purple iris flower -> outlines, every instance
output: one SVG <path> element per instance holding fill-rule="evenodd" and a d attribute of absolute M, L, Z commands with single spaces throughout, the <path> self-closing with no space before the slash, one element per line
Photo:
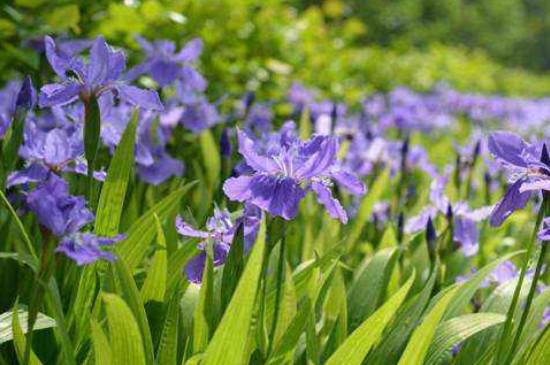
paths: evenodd
<path fill-rule="evenodd" d="M 462 250 L 465 256 L 470 257 L 476 254 L 479 248 L 479 232 L 476 223 L 481 221 L 487 218 L 491 211 L 491 207 L 484 207 L 477 209 L 471 209 L 467 202 L 459 202 L 452 204 L 450 200 L 445 194 L 445 189 L 447 185 L 449 177 L 449 171 L 432 181 L 430 188 L 430 200 L 432 204 L 424 208 L 418 215 L 411 218 L 407 221 L 405 228 L 406 233 L 413 233 L 418 232 L 424 229 L 429 219 L 434 220 L 437 215 L 442 214 L 444 215 L 448 213 L 449 209 L 452 214 L 454 224 L 453 239 L 459 246 Z"/>
<path fill-rule="evenodd" d="M 40 119 L 30 118 L 25 125 L 24 136 L 24 142 L 19 151 L 19 155 L 26 160 L 27 164 L 24 168 L 9 175 L 7 182 L 7 187 L 46 180 L 50 171 L 59 172 L 73 172 L 85 175 L 87 174 L 87 163 L 84 157 L 82 134 L 82 124 L 67 123 L 51 128 L 40 128 L 39 123 Z M 105 179 L 106 175 L 104 171 L 94 172 L 94 178 L 101 181 Z"/>
<path fill-rule="evenodd" d="M 103 251 L 101 247 L 112 244 L 123 239 L 125 235 L 119 235 L 112 238 L 99 237 L 91 233 L 80 233 L 79 230 L 94 220 L 94 215 L 86 206 L 86 202 L 83 197 L 70 195 L 68 183 L 53 173 L 48 176 L 47 180 L 39 182 L 34 190 L 28 193 L 26 200 L 26 204 L 35 215 L 40 225 L 44 227 L 54 235 L 62 239 L 56 251 L 64 254 L 75 261 L 79 265 L 87 264 L 102 258 L 111 261 L 115 259 L 114 253 Z"/>
<path fill-rule="evenodd" d="M 247 252 L 255 240 L 258 230 L 261 217 L 258 211 L 249 208 L 245 208 L 245 214 L 235 222 L 226 208 L 221 210 L 216 206 L 213 216 L 207 220 L 205 230 L 198 230 L 182 220 L 181 216 L 178 215 L 176 219 L 176 228 L 179 234 L 186 237 L 191 237 L 203 239 L 198 246 L 201 251 L 199 255 L 189 261 L 185 269 L 189 281 L 195 283 L 201 283 L 206 261 L 206 245 L 211 244 L 213 249 L 213 265 L 216 267 L 223 265 L 225 262 L 238 227 L 241 223 L 244 224 L 244 231 L 245 249 Z"/>
<path fill-rule="evenodd" d="M 137 136 L 135 148 L 135 161 L 137 164 L 137 173 L 146 182 L 157 186 L 173 176 L 181 176 L 184 171 L 184 166 L 182 162 L 169 155 L 166 151 L 165 146 L 168 141 L 169 133 L 169 129 L 155 123 L 158 114 L 154 111 L 144 110 L 139 115 Z M 115 105 L 114 102 L 104 98 L 100 104 L 102 112 L 102 125 L 101 136 L 103 141 L 113 153 L 121 138 L 123 133 L 131 119 L 134 111 L 130 105 L 126 104 Z"/>
<path fill-rule="evenodd" d="M 50 174 L 47 180 L 38 183 L 35 189 L 28 193 L 26 200 L 27 205 L 36 216 L 39 223 L 44 227 L 57 236 L 61 236 L 78 232 L 82 227 L 94 220 L 94 215 L 86 206 L 86 202 L 84 197 L 70 196 L 68 184 L 61 178 L 54 174 Z"/>
<path fill-rule="evenodd" d="M 221 122 L 222 120 L 214 104 L 210 103 L 205 97 L 202 97 L 193 102 L 183 104 L 183 110 L 180 121 L 183 125 L 185 127 L 195 134 L 199 134 L 203 131 Z"/>
<path fill-rule="evenodd" d="M 522 209 L 527 203 L 533 191 L 542 190 L 550 190 L 550 164 L 546 147 L 541 148 L 536 145 L 528 143 L 523 140 L 517 135 L 507 132 L 494 132 L 489 136 L 488 147 L 490 152 L 501 165 L 512 174 L 511 178 L 512 182 L 508 188 L 504 196 L 496 206 L 492 212 L 490 222 L 492 226 L 500 226 L 515 210 Z"/>
<path fill-rule="evenodd" d="M 56 248 L 56 252 L 62 253 L 75 261 L 78 266 L 91 263 L 99 259 L 105 259 L 109 261 L 114 261 L 117 257 L 111 252 L 100 249 L 105 246 L 111 246 L 115 243 L 125 238 L 125 235 L 121 234 L 111 238 L 99 237 L 90 233 L 75 233 L 62 238 L 60 245 Z"/>
<path fill-rule="evenodd" d="M 155 91 L 141 89 L 137 87 L 128 85 L 119 80 L 126 66 L 124 52 L 112 50 L 107 44 L 102 36 L 98 36 L 90 47 L 89 60 L 86 64 L 82 57 L 69 57 L 64 53 L 59 51 L 51 37 L 45 37 L 46 56 L 55 73 L 60 77 L 62 83 L 47 84 L 41 88 L 39 103 L 41 107 L 49 107 L 57 105 L 65 105 L 73 102 L 78 99 L 86 102 L 93 97 L 98 97 L 107 91 L 114 93 L 122 100 L 145 109 L 162 110 L 163 108 L 158 95 Z"/>
<path fill-rule="evenodd" d="M 314 101 L 314 97 L 313 93 L 306 88 L 300 83 L 294 82 L 291 86 L 288 93 L 288 100 L 295 108 L 300 113 L 305 107 L 310 105 Z"/>
<path fill-rule="evenodd" d="M 339 201 L 332 196 L 331 187 L 333 180 L 354 195 L 363 195 L 366 190 L 365 185 L 352 174 L 341 169 L 337 164 L 336 155 L 338 151 L 338 141 L 335 137 L 327 136 L 315 136 L 305 142 L 298 139 L 283 140 L 277 148 L 266 153 L 261 151 L 254 141 L 243 132 L 239 130 L 238 135 L 240 153 L 245 159 L 246 164 L 253 170 L 253 174 L 230 178 L 225 183 L 223 188 L 226 195 L 232 200 L 250 203 L 275 216 L 280 216 L 287 220 L 293 219 L 297 215 L 299 201 L 305 196 L 307 190 L 313 190 L 317 196 L 318 201 L 325 206 L 332 217 L 340 219 L 343 223 L 347 223 L 347 215 Z"/>
<path fill-rule="evenodd" d="M 151 43 L 140 37 L 136 38 L 143 51 L 147 54 L 144 62 L 129 70 L 127 77 L 128 80 L 133 80 L 138 76 L 145 73 L 151 76 L 161 88 L 172 83 L 177 79 L 183 79 L 186 84 L 201 85 L 205 83 L 201 75 L 187 64 L 198 59 L 202 51 L 203 45 L 203 41 L 199 38 L 195 38 L 190 41 L 177 53 L 174 42 L 163 40 L 158 40 Z"/>

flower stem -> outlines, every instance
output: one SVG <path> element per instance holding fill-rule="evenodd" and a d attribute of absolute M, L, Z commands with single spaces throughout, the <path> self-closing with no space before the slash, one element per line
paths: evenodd
<path fill-rule="evenodd" d="M 517 285 L 514 292 L 511 304 L 508 310 L 504 327 L 501 333 L 496 353 L 494 364 L 499 365 L 505 364 L 506 363 L 500 360 L 504 359 L 508 360 L 513 351 L 505 351 L 508 343 L 508 338 L 513 330 L 513 318 L 515 313 L 524 279 L 529 265 L 529 261 L 533 251 L 536 236 L 545 213 L 547 203 L 545 198 L 540 206 L 532 235 L 527 247 L 526 257 L 519 276 Z M 518 333 L 521 333 L 521 328 L 518 328 Z M 524 313 L 528 311 L 527 307 Z"/>

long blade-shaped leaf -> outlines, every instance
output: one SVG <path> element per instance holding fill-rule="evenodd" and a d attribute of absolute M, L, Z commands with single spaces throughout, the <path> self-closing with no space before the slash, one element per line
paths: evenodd
<path fill-rule="evenodd" d="M 110 294 L 104 294 L 103 299 L 105 304 L 108 322 L 110 343 L 112 350 L 112 364 L 129 365 L 146 365 L 143 343 L 138 325 L 130 309 L 122 299 L 116 295 Z"/>
<path fill-rule="evenodd" d="M 437 329 L 434 339 L 430 347 L 424 364 L 429 365 L 441 364 L 445 358 L 445 354 L 450 351 L 453 346 L 462 342 L 471 336 L 490 327 L 503 322 L 507 318 L 503 315 L 494 313 L 475 313 L 473 314 L 468 314 L 454 318 L 440 324 Z"/>
<path fill-rule="evenodd" d="M 444 294 L 432 309 L 425 317 L 422 322 L 413 333 L 411 338 L 407 345 L 398 365 L 418 365 L 422 364 L 424 360 L 436 331 L 438 325 L 447 309 L 449 304 L 457 292 L 460 287 L 458 286 L 448 291 L 445 295 Z"/>
<path fill-rule="evenodd" d="M 414 281 L 414 273 L 398 292 L 393 295 L 387 302 L 361 324 L 346 340 L 327 361 L 325 365 L 336 365 L 340 364 L 353 365 L 359 365 L 363 360 L 370 350 L 379 340 L 385 328 L 405 299 Z"/>
<path fill-rule="evenodd" d="M 178 206 L 179 201 L 190 189 L 195 183 L 189 183 L 173 192 L 161 201 L 153 206 L 150 210 L 138 219 L 129 229 L 126 233 L 128 237 L 118 244 L 117 251 L 121 257 L 125 260 L 131 272 L 138 266 L 145 256 L 156 234 L 155 213 L 161 221 L 172 215 L 171 214 Z"/>
<path fill-rule="evenodd" d="M 122 214 L 124 200 L 134 161 L 134 149 L 136 134 L 138 115 L 137 108 L 129 124 L 126 128 L 123 134 L 120 142 L 111 161 L 108 171 L 107 176 L 102 188 L 97 210 L 95 225 L 95 231 L 98 235 L 111 237 L 119 233 L 119 228 L 120 218 Z"/>
<path fill-rule="evenodd" d="M 266 233 L 265 218 L 263 218 L 259 231 L 258 236 L 236 290 L 220 323 L 209 345 L 206 350 L 204 360 L 204 365 L 216 364 L 233 365 L 237 365 L 245 363 L 246 345 L 247 341 L 253 314 L 255 300 L 259 287 L 266 242 Z"/>

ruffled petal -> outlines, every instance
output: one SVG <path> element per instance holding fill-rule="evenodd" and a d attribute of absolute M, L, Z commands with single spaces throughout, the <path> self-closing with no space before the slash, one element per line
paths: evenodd
<path fill-rule="evenodd" d="M 317 199 L 320 204 L 324 205 L 328 212 L 331 217 L 338 219 L 344 224 L 346 224 L 348 220 L 347 215 L 340 202 L 332 196 L 331 190 L 325 184 L 314 182 L 310 185 L 312 189 L 316 194 Z"/>
<path fill-rule="evenodd" d="M 239 153 L 245 158 L 247 165 L 251 167 L 255 170 L 259 172 L 275 172 L 279 170 L 279 168 L 275 162 L 270 158 L 260 155 L 256 152 L 254 143 L 243 131 L 239 131 L 238 134 L 239 149 Z"/>
<path fill-rule="evenodd" d="M 332 178 L 341 186 L 348 190 L 352 194 L 358 196 L 364 195 L 366 192 L 366 185 L 353 174 L 343 170 L 339 170 L 331 173 Z"/>

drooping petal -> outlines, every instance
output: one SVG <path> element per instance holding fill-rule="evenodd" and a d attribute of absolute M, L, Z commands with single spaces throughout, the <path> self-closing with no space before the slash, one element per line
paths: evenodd
<path fill-rule="evenodd" d="M 176 229 L 179 234 L 183 236 L 190 237 L 203 238 L 205 239 L 209 237 L 209 234 L 206 232 L 198 230 L 194 228 L 183 220 L 179 214 L 176 218 Z"/>
<path fill-rule="evenodd" d="M 340 202 L 332 196 L 330 188 L 323 184 L 318 182 L 313 182 L 310 186 L 316 194 L 318 202 L 325 206 L 330 216 L 334 218 L 339 219 L 342 223 L 346 224 L 348 219 L 347 215 Z"/>
<path fill-rule="evenodd" d="M 58 105 L 60 106 L 68 104 L 76 100 L 81 90 L 81 85 L 74 82 L 70 82 L 65 84 L 48 84 L 43 86 L 40 91 L 39 101 L 39 105 L 41 108 L 48 107 L 52 107 Z"/>
<path fill-rule="evenodd" d="M 358 196 L 364 195 L 366 192 L 366 185 L 361 181 L 353 174 L 349 172 L 341 170 L 339 170 L 331 173 L 332 178 L 341 186 L 348 190 L 352 194 Z"/>
<path fill-rule="evenodd" d="M 89 233 L 85 233 L 83 234 L 76 234 L 64 237 L 59 245 L 56 249 L 56 252 L 62 253 L 75 261 L 78 266 L 91 263 L 101 259 L 105 259 L 109 261 L 114 261 L 116 258 L 112 252 L 102 250 L 100 246 L 111 245 L 123 238 L 123 236 L 119 236 L 112 238 L 102 238 Z"/>
<path fill-rule="evenodd" d="M 190 260 L 187 264 L 185 268 L 185 272 L 189 281 L 196 284 L 201 284 L 202 278 L 204 272 L 206 260 L 206 252 L 203 251 L 198 255 Z"/>
<path fill-rule="evenodd" d="M 125 101 L 133 105 L 141 107 L 144 109 L 152 110 L 161 111 L 163 110 L 163 106 L 158 95 L 156 91 L 149 90 L 143 89 L 133 86 L 118 83 L 113 87 L 117 92 L 120 99 Z"/>
<path fill-rule="evenodd" d="M 509 186 L 503 198 L 494 208 L 491 214 L 490 222 L 491 226 L 498 227 L 516 210 L 521 209 L 526 205 L 531 195 L 531 191 L 521 192 L 520 189 L 521 185 L 525 182 L 525 179 L 518 179 L 516 182 Z"/>
<path fill-rule="evenodd" d="M 515 134 L 508 132 L 498 131 L 493 133 L 489 136 L 488 143 L 488 148 L 491 153 L 498 161 L 502 163 L 524 168 L 528 166 L 522 154 L 527 149 L 528 145 L 522 138 Z"/>
<path fill-rule="evenodd" d="M 46 180 L 49 174 L 49 169 L 41 164 L 34 163 L 18 171 L 12 173 L 8 176 L 6 184 L 7 188 L 14 186 L 33 182 L 37 182 Z"/>
<path fill-rule="evenodd" d="M 245 201 L 251 198 L 251 193 L 250 184 L 252 180 L 252 176 L 242 176 L 230 178 L 224 183 L 223 190 L 226 196 L 231 200 L 235 200 L 241 202 Z"/>

